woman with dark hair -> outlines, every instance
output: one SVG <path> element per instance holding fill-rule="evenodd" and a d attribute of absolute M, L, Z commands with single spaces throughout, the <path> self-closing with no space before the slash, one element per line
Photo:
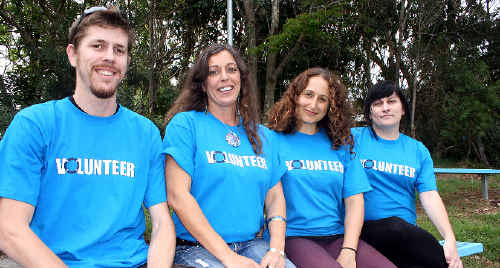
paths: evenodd
<path fill-rule="evenodd" d="M 276 140 L 279 147 L 279 159 L 287 170 L 281 179 L 285 196 L 287 209 L 286 254 L 298 267 L 314 268 L 337 267 L 395 267 L 392 263 L 365 242 L 358 240 L 363 221 L 363 193 L 371 189 L 360 163 L 352 151 L 354 145 L 350 130 L 352 119 L 345 88 L 338 77 L 324 68 L 311 68 L 298 75 L 292 82 L 282 97 L 270 110 L 267 115 L 269 128 L 278 132 Z"/>
<path fill-rule="evenodd" d="M 409 117 L 408 103 L 402 91 L 390 81 L 381 81 L 368 90 L 364 106 L 364 114 L 368 127 L 354 128 L 352 132 L 357 146 L 356 151 L 363 165 L 373 190 L 365 194 L 365 221 L 362 231 L 361 238 L 373 246 L 400 268 L 411 267 L 463 267 L 457 252 L 455 237 L 443 203 L 437 191 L 432 159 L 426 147 L 419 141 L 400 133 L 400 123 L 403 116 Z M 419 198 L 424 210 L 445 240 L 443 248 L 439 243 L 430 233 L 416 226 L 415 191 L 419 191 Z"/>
<path fill-rule="evenodd" d="M 272 267 L 277 268 L 296 267 L 284 257 L 285 205 L 280 178 L 285 168 L 280 169 L 275 150 L 271 150 L 270 131 L 258 124 L 259 116 L 254 95 L 253 84 L 249 77 L 248 69 L 239 55 L 232 47 L 225 45 L 212 45 L 202 52 L 190 70 L 182 92 L 166 115 L 167 123 L 164 140 L 164 154 L 166 154 L 166 166 L 165 170 L 168 202 L 175 212 L 173 216 L 177 235 L 175 263 L 198 267 Z M 256 237 L 264 222 L 263 210 L 269 219 L 270 243 Z"/>

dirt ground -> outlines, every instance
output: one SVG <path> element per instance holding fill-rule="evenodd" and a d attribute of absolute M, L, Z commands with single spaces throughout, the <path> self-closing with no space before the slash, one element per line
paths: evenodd
<path fill-rule="evenodd" d="M 447 206 L 451 205 L 461 209 L 460 214 L 464 216 L 469 216 L 481 214 L 492 214 L 500 212 L 500 189 L 491 187 L 491 184 L 488 189 L 488 200 L 482 199 L 481 189 L 472 188 L 464 189 L 451 193 L 447 193 L 442 197 L 445 204 Z M 440 174 L 436 176 L 438 180 L 443 180 L 460 177 L 462 180 L 467 181 L 475 180 L 480 181 L 479 175 L 469 175 L 471 174 L 457 175 Z M 418 204 L 417 213 L 423 213 L 422 208 Z"/>

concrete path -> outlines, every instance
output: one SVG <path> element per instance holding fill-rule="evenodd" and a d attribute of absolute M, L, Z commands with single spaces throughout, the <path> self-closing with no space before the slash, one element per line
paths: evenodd
<path fill-rule="evenodd" d="M 0 268 L 22 268 L 21 266 L 16 263 L 12 260 L 4 256 L 0 256 Z"/>

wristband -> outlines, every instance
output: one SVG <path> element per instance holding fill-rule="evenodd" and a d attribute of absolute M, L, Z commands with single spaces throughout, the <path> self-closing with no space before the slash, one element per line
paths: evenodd
<path fill-rule="evenodd" d="M 272 247 L 268 249 L 270 250 L 268 251 L 273 252 L 277 252 L 279 251 L 275 248 Z M 285 255 L 284 251 L 282 249 L 281 251 L 280 249 L 279 254 L 284 257 Z"/>
<path fill-rule="evenodd" d="M 341 247 L 342 251 L 344 249 L 346 249 L 354 251 L 355 254 L 357 254 L 357 250 L 353 248 L 349 247 Z"/>
<path fill-rule="evenodd" d="M 270 222 L 273 221 L 279 220 L 285 222 L 286 224 L 286 218 L 282 216 L 273 216 L 267 219 L 267 224 L 268 226 Z"/>

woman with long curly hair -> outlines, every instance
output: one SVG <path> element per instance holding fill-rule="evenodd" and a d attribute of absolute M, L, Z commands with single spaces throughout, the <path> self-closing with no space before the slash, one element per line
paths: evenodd
<path fill-rule="evenodd" d="M 352 118 L 345 88 L 339 78 L 326 69 L 320 68 L 311 68 L 298 75 L 292 82 L 282 97 L 267 113 L 268 127 L 278 132 L 279 160 L 288 168 L 282 179 L 283 189 L 285 196 L 287 209 L 286 254 L 298 267 L 318 268 L 331 267 L 395 267 L 391 262 L 366 243 L 358 239 L 363 222 L 363 193 L 372 190 L 359 161 L 353 152 L 354 143 L 350 130 Z"/>
<path fill-rule="evenodd" d="M 254 95 L 253 83 L 250 79 L 247 67 L 237 52 L 230 46 L 217 44 L 209 47 L 202 51 L 195 64 L 191 67 L 182 92 L 166 116 L 167 123 L 163 145 L 166 162 L 165 172 L 167 189 L 168 203 L 174 210 L 173 216 L 177 238 L 175 263 L 197 267 L 260 267 L 291 268 L 296 267 L 284 257 L 285 212 L 286 208 L 280 178 L 284 170 L 279 168 L 277 155 L 271 146 L 271 131 L 258 124 L 259 115 Z M 270 243 L 256 237 L 264 223 L 263 210 L 269 218 Z"/>

